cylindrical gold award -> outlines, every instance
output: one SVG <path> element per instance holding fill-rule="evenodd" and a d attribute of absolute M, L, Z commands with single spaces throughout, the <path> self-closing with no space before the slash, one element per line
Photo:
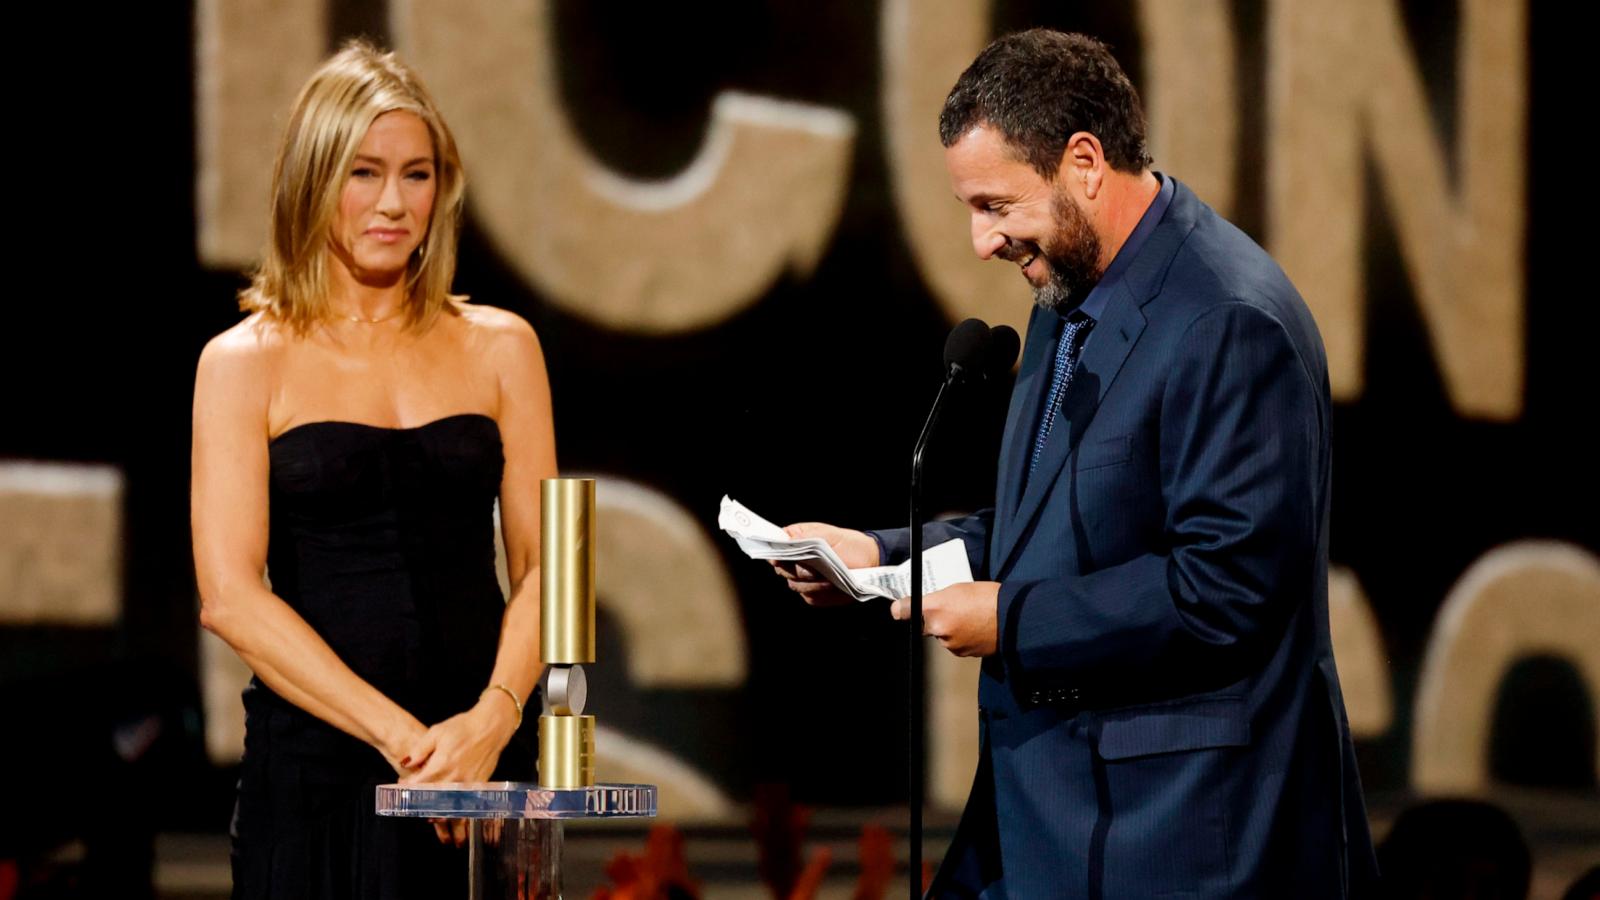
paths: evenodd
<path fill-rule="evenodd" d="M 595 782 L 594 761 L 594 743 L 595 717 L 590 715 L 575 716 L 545 715 L 539 719 L 539 778 L 541 786 L 552 788 L 572 788 L 592 786 Z"/>
<path fill-rule="evenodd" d="M 595 661 L 595 483 L 593 479 L 553 478 L 543 480 L 541 487 L 542 512 L 541 523 L 541 656 L 546 665 L 568 665 L 590 663 Z"/>
<path fill-rule="evenodd" d="M 582 714 L 586 688 L 581 665 L 595 662 L 595 483 L 593 479 L 551 478 L 541 483 L 541 658 L 550 667 L 548 712 L 539 719 L 539 784 L 549 788 L 582 788 L 595 784 L 594 759 L 595 717 Z"/>

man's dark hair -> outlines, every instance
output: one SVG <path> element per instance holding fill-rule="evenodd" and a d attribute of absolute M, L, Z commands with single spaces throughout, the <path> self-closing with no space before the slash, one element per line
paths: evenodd
<path fill-rule="evenodd" d="M 974 126 L 987 125 L 996 129 L 1025 162 L 1047 179 L 1055 176 L 1069 137 L 1080 130 L 1093 134 L 1100 142 L 1108 162 L 1116 171 L 1139 172 L 1151 162 L 1146 143 L 1146 124 L 1139 95 L 1104 43 L 1085 35 L 1036 28 L 1000 37 L 983 50 L 957 81 L 946 100 L 939 121 L 941 142 L 949 148 Z"/>

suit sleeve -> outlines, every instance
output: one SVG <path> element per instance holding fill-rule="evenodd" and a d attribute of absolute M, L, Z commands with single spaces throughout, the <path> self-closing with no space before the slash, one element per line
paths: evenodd
<path fill-rule="evenodd" d="M 1148 553 L 1088 574 L 1002 584 L 998 596 L 1000 651 L 1019 685 L 1080 687 L 1088 699 L 1116 684 L 1169 690 L 1152 680 L 1181 680 L 1194 689 L 1198 678 L 1234 678 L 1257 665 L 1279 640 L 1294 607 L 1307 600 L 1315 562 L 1327 461 L 1322 378 L 1313 377 L 1281 324 L 1266 311 L 1239 301 L 1215 305 L 1191 322 L 1179 342 L 1161 400 L 1159 419 L 1159 470 L 1166 513 L 1160 536 Z"/>
<path fill-rule="evenodd" d="M 926 523 L 923 527 L 924 550 L 957 538 L 962 539 L 975 580 L 986 579 L 989 542 L 993 518 L 993 508 L 986 508 L 968 516 Z M 903 528 L 866 532 L 878 543 L 880 554 L 880 565 L 897 565 L 910 557 L 910 528 Z"/>

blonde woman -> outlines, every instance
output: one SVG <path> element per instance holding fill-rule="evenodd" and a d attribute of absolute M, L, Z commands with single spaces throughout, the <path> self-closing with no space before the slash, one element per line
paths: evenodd
<path fill-rule="evenodd" d="M 380 819 L 373 814 L 373 784 L 395 781 L 440 782 L 533 777 L 534 745 L 522 713 L 538 679 L 538 482 L 557 471 L 547 377 L 538 339 L 522 318 L 450 295 L 465 180 L 451 134 L 414 72 L 369 45 L 351 42 L 312 76 L 295 103 L 274 168 L 269 242 L 260 268 L 240 302 L 248 317 L 207 344 L 198 364 L 193 417 L 192 520 L 202 624 L 230 644 L 256 673 L 246 694 L 247 738 L 233 826 L 235 897 L 439 897 L 457 894 L 464 881 L 464 824 Z M 503 597 L 494 573 L 493 506 L 498 497 L 512 591 Z"/>

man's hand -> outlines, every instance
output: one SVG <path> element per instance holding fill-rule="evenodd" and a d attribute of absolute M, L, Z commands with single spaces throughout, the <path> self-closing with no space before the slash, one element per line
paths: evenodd
<path fill-rule="evenodd" d="M 818 538 L 824 539 L 849 569 L 879 566 L 879 552 L 877 542 L 864 532 L 845 529 L 822 523 L 806 522 L 789 525 L 784 530 L 791 539 Z M 853 598 L 839 590 L 818 573 L 801 564 L 772 561 L 773 568 L 787 581 L 789 588 L 799 594 L 810 606 L 836 606 L 854 602 Z"/>
<path fill-rule="evenodd" d="M 955 585 L 926 595 L 923 600 L 924 633 L 938 639 L 940 644 L 955 655 L 966 657 L 981 657 L 996 654 L 998 647 L 998 582 L 975 582 Z M 910 619 L 910 598 L 902 598 L 893 602 L 891 613 L 896 620 Z"/>

